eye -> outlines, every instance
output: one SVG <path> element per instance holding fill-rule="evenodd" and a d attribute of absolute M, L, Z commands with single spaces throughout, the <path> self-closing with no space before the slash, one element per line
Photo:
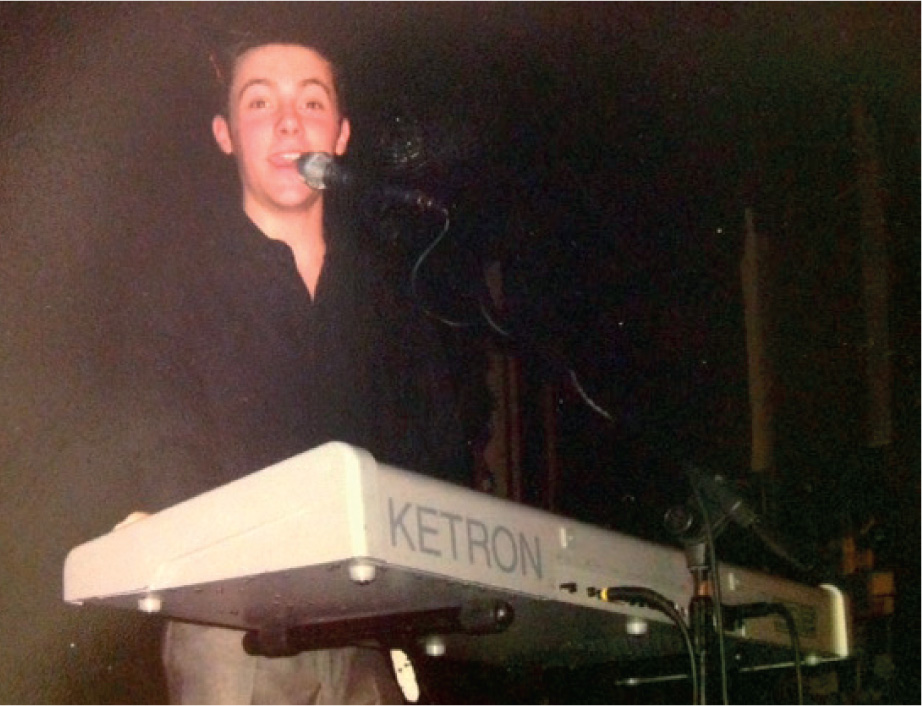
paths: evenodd
<path fill-rule="evenodd" d="M 259 97 L 255 97 L 247 102 L 247 108 L 253 110 L 261 110 L 269 107 L 269 101 L 265 98 Z"/>
<path fill-rule="evenodd" d="M 320 111 L 325 109 L 325 105 L 320 99 L 309 98 L 304 101 L 303 104 L 304 109 L 310 111 Z"/>

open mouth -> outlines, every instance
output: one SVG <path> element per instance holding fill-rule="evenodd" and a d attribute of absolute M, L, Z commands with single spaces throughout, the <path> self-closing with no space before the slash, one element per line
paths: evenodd
<path fill-rule="evenodd" d="M 296 163 L 303 153 L 298 151 L 277 153 L 270 156 L 269 161 L 271 165 L 281 168 L 296 168 Z"/>

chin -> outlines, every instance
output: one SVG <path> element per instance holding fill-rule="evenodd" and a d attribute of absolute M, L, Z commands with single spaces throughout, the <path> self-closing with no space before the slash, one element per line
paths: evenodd
<path fill-rule="evenodd" d="M 290 208 L 300 206 L 309 206 L 319 198 L 320 192 L 313 190 L 305 184 L 299 182 L 299 184 L 271 190 L 267 194 L 270 200 L 280 206 L 284 206 Z"/>
<path fill-rule="evenodd" d="M 280 197 L 273 200 L 277 208 L 288 211 L 309 210 L 321 201 L 321 194 L 314 192 L 306 196 L 304 194 L 297 198 L 291 197 Z"/>

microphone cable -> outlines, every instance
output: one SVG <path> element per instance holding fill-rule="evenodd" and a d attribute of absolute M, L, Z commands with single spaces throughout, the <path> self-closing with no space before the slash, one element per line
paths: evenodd
<path fill-rule="evenodd" d="M 699 677 L 692 640 L 688 628 L 679 612 L 667 598 L 650 588 L 631 586 L 623 587 L 611 587 L 600 589 L 596 594 L 600 600 L 609 603 L 622 602 L 631 604 L 647 606 L 658 610 L 668 616 L 679 630 L 689 658 L 690 678 L 693 694 L 692 704 L 697 704 Z"/>
<path fill-rule="evenodd" d="M 748 619 L 768 616 L 774 614 L 780 615 L 784 621 L 790 638 L 793 655 L 793 661 L 798 699 L 797 704 L 804 704 L 802 665 L 802 656 L 797 626 L 792 612 L 787 605 L 781 602 L 760 602 L 747 604 L 722 606 L 728 621 L 734 629 Z"/>

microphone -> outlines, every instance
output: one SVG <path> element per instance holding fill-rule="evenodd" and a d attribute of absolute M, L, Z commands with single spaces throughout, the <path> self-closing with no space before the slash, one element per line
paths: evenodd
<path fill-rule="evenodd" d="M 299 174 L 306 184 L 312 188 L 318 190 L 345 188 L 353 188 L 361 183 L 366 184 L 365 180 L 359 179 L 354 172 L 328 153 L 322 152 L 310 152 L 301 155 L 296 161 Z M 448 211 L 445 207 L 436 199 L 418 190 L 381 184 L 369 184 L 369 188 L 389 200 L 394 201 L 426 211 L 431 210 Z"/>
<path fill-rule="evenodd" d="M 309 152 L 301 155 L 296 161 L 299 173 L 307 185 L 316 190 L 324 190 L 331 187 L 352 186 L 355 180 L 351 172 L 345 170 L 342 164 L 336 162 L 331 154 L 320 152 Z"/>

